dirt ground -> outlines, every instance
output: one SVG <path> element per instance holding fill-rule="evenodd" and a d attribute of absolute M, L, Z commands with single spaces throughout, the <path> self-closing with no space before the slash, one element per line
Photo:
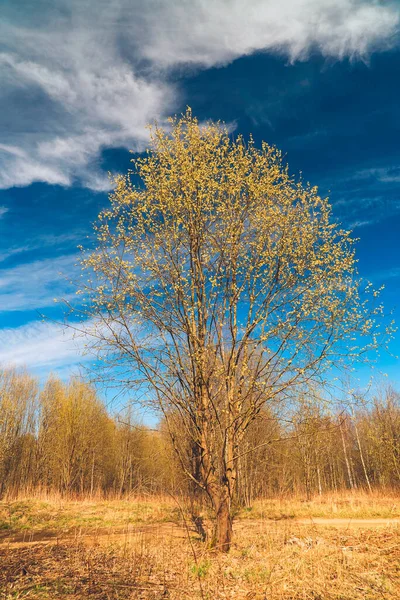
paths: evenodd
<path fill-rule="evenodd" d="M 79 540 L 82 544 L 91 545 L 121 543 L 134 545 L 138 540 L 156 539 L 169 537 L 187 539 L 188 531 L 184 526 L 172 522 L 166 523 L 136 525 L 132 524 L 108 527 L 82 528 L 75 528 L 68 532 L 61 535 L 57 530 L 24 531 L 16 533 L 10 533 L 6 531 L 0 532 L 0 544 L 9 547 L 25 546 L 40 543 L 45 544 L 58 543 L 61 539 L 65 542 L 75 542 Z M 380 518 L 361 519 L 355 518 L 332 518 L 311 517 L 291 520 L 291 524 L 300 527 L 313 527 L 317 530 L 322 527 L 328 527 L 337 528 L 341 530 L 395 528 L 400 527 L 400 519 Z M 247 529 L 274 528 L 278 520 L 256 520 L 246 519 L 245 521 L 237 520 L 235 524 L 235 534 L 239 532 L 243 535 Z M 192 535 L 196 533 L 189 522 L 189 531 Z"/>
<path fill-rule="evenodd" d="M 291 518 L 238 518 L 235 523 L 235 537 L 231 552 L 227 555 L 216 553 L 203 544 L 188 522 L 167 520 L 163 521 L 104 525 L 104 520 L 91 526 L 77 525 L 64 528 L 10 527 L 2 531 L 0 537 L 0 598 L 6 600 L 28 598 L 33 600 L 40 599 L 147 600 L 190 600 L 194 599 L 221 600 L 398 600 L 400 596 L 400 518 L 345 518 L 302 516 Z"/>

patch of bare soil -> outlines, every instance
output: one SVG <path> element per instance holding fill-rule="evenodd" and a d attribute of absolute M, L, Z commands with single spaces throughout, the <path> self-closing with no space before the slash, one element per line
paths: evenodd
<path fill-rule="evenodd" d="M 187 530 L 184 526 L 171 522 L 159 523 L 161 524 L 125 525 L 120 527 L 74 528 L 67 532 L 61 533 L 53 530 L 29 531 L 14 533 L 3 532 L 0 536 L 0 544 L 20 546 L 42 543 L 46 544 L 64 542 L 78 542 L 86 545 L 122 543 L 133 544 L 149 539 L 156 540 L 170 537 L 187 539 Z M 347 518 L 310 518 L 294 519 L 289 521 L 294 524 L 307 526 L 334 527 L 341 529 L 362 529 L 396 527 L 400 526 L 400 519 L 380 518 L 367 519 Z M 250 529 L 265 527 L 272 527 L 282 520 L 265 519 L 261 520 L 246 519 L 235 521 L 234 530 L 243 532 Z M 196 531 L 191 527 L 191 534 L 196 535 Z"/>
<path fill-rule="evenodd" d="M 187 534 L 186 530 L 173 522 L 168 523 L 137 525 L 125 525 L 120 527 L 76 528 L 71 528 L 69 531 L 63 532 L 53 530 L 27 531 L 15 533 L 3 533 L 0 537 L 0 545 L 15 546 L 25 546 L 35 544 L 57 544 L 61 541 L 64 543 L 79 543 L 87 545 L 92 545 L 135 542 L 145 540 L 148 538 L 153 540 L 164 539 L 165 537 L 186 538 Z"/>
<path fill-rule="evenodd" d="M 307 518 L 298 519 L 297 523 L 308 525 L 314 525 L 344 528 L 359 528 L 363 529 L 387 527 L 396 527 L 400 525 L 400 519 L 380 518 L 358 519 L 360 518 L 316 518 L 311 517 Z"/>
<path fill-rule="evenodd" d="M 237 520 L 235 527 L 235 541 L 229 555 L 215 553 L 200 542 L 198 536 L 173 523 L 169 523 L 70 532 L 69 537 L 41 535 L 41 539 L 4 541 L 0 545 L 0 600 L 51 600 L 55 599 L 76 600 L 250 600 L 398 600 L 400 596 L 400 529 L 393 519 L 361 519 L 362 526 L 350 527 L 348 519 L 280 520 L 255 520 Z"/>

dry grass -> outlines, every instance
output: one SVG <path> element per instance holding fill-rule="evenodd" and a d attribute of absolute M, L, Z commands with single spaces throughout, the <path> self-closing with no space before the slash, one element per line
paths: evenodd
<path fill-rule="evenodd" d="M 250 526 L 239 525 L 234 546 L 229 556 L 218 555 L 204 548 L 199 542 L 174 535 L 124 538 L 119 542 L 107 543 L 101 538 L 97 541 L 80 539 L 70 542 L 9 546 L 0 547 L 0 588 L 2 598 L 64 598 L 123 599 L 128 598 L 185 600 L 200 598 L 220 600 L 229 598 L 261 600 L 355 600 L 396 599 L 400 598 L 400 535 L 397 529 L 342 532 L 334 529 L 294 527 L 292 523 L 278 523 L 272 526 L 252 522 Z"/>
<path fill-rule="evenodd" d="M 80 508 L 83 520 L 93 513 L 100 515 L 102 523 L 119 522 L 119 530 L 79 526 L 69 538 L 59 529 L 58 538 L 45 537 L 39 542 L 38 528 L 33 543 L 13 543 L 4 539 L 0 547 L 0 598 L 6 600 L 28 598 L 33 600 L 58 598 L 65 599 L 121 600 L 126 599 L 159 600 L 167 598 L 174 600 L 204 599 L 213 600 L 234 599 L 243 600 L 397 600 L 400 596 L 400 526 L 388 526 L 378 529 L 356 529 L 305 525 L 291 519 L 273 520 L 263 517 L 253 518 L 259 509 L 257 504 L 250 519 L 238 519 L 235 526 L 235 542 L 229 555 L 217 555 L 201 543 L 193 531 L 189 537 L 183 525 L 165 522 L 171 514 L 177 522 L 174 502 L 158 499 L 159 504 L 149 501 L 147 508 L 136 513 L 142 521 L 129 522 L 122 528 L 117 516 L 125 518 L 135 502 L 68 503 L 57 509 L 75 523 Z M 303 503 L 292 502 L 291 509 L 299 517 L 305 517 Z M 358 509 L 355 497 L 351 497 L 342 510 Z M 287 504 L 267 503 L 267 509 L 279 512 Z M 362 516 L 371 518 L 363 497 L 358 500 L 363 508 Z M 22 532 L 17 520 L 17 529 L 4 531 L 3 537 Z M 381 500 L 380 517 L 391 503 Z M 308 511 L 321 511 L 320 503 L 316 502 L 314 508 L 307 506 Z M 35 512 L 35 504 L 27 502 L 31 515 Z M 43 525 L 46 521 L 42 514 L 37 522 Z M 327 507 L 322 516 L 332 516 Z M 42 506 L 36 509 L 40 514 L 46 509 Z"/>
<path fill-rule="evenodd" d="M 54 530 L 58 532 L 66 532 L 81 528 L 109 528 L 125 526 L 129 524 L 150 524 L 168 522 L 181 522 L 181 516 L 176 500 L 168 496 L 137 496 L 132 498 L 107 500 L 103 499 L 83 500 L 68 499 L 53 495 L 34 498 L 30 497 L 26 498 L 22 497 L 0 502 L 0 532 L 15 532 L 19 531 L 40 532 L 46 530 Z M 394 493 L 385 493 L 368 494 L 363 492 L 351 493 L 347 492 L 314 497 L 311 502 L 299 497 L 279 498 L 255 501 L 251 509 L 242 509 L 237 516 L 241 519 L 298 519 L 312 517 L 335 518 L 362 518 L 366 519 L 379 518 L 400 518 L 400 497 Z M 178 503 L 185 504 L 181 498 Z"/>
<path fill-rule="evenodd" d="M 398 492 L 382 494 L 381 492 L 371 493 L 357 491 L 326 494 L 319 496 L 315 496 L 311 501 L 307 501 L 302 498 L 296 497 L 268 499 L 255 501 L 252 509 L 245 509 L 240 512 L 240 518 L 293 518 L 319 517 L 326 518 L 360 518 L 364 519 L 381 518 L 400 518 L 400 498 Z"/>
<path fill-rule="evenodd" d="M 69 531 L 81 528 L 108 528 L 125 526 L 130 523 L 134 524 L 157 523 L 168 521 L 174 521 L 179 518 L 179 510 L 176 502 L 171 498 L 162 496 L 149 498 L 139 497 L 129 500 L 71 500 L 58 497 L 47 498 L 43 500 L 39 498 L 22 498 L 14 500 L 0 502 L 0 532 L 16 532 L 21 531 L 40 532 L 46 530 L 52 530 L 65 533 Z"/>

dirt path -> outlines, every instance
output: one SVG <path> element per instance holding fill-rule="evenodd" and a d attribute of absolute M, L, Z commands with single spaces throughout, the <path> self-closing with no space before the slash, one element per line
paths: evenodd
<path fill-rule="evenodd" d="M 42 543 L 47 544 L 55 544 L 59 542 L 82 542 L 86 545 L 125 543 L 130 545 L 143 542 L 150 537 L 154 543 L 158 538 L 160 541 L 168 537 L 181 538 L 187 538 L 187 529 L 173 522 L 165 523 L 153 524 L 133 525 L 109 528 L 103 527 L 96 528 L 76 529 L 63 532 L 46 530 L 38 531 L 27 531 L 16 533 L 2 533 L 0 537 L 0 545 L 19 546 Z M 263 519 L 244 519 L 235 521 L 235 529 L 244 531 L 248 528 L 272 527 L 283 526 L 289 529 L 300 526 L 310 527 L 334 527 L 342 529 L 371 529 L 389 527 L 399 527 L 400 519 L 380 518 L 361 519 L 351 518 L 318 518 L 309 517 L 298 519 L 283 520 Z M 191 533 L 195 535 L 194 529 Z"/>
<path fill-rule="evenodd" d="M 21 546 L 40 543 L 46 544 L 62 542 L 82 542 L 89 545 L 102 544 L 122 543 L 126 542 L 131 544 L 136 542 L 141 543 L 143 539 L 151 537 L 153 540 L 169 538 L 171 537 L 184 538 L 187 534 L 185 529 L 176 524 L 171 522 L 155 524 L 134 525 L 115 527 L 79 528 L 63 531 L 48 530 L 34 531 L 27 531 L 15 533 L 4 533 L 0 535 L 0 545 L 14 545 Z"/>
<path fill-rule="evenodd" d="M 374 528 L 398 526 L 400 523 L 400 519 L 392 518 L 372 518 L 368 519 L 346 518 L 318 518 L 308 517 L 310 518 L 295 519 L 294 522 L 305 525 L 328 526 L 343 528 Z"/>

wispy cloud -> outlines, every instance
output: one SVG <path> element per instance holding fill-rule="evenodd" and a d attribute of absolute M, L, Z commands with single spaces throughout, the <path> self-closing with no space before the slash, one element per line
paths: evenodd
<path fill-rule="evenodd" d="M 374 220 L 370 219 L 372 220 L 356 220 L 349 223 L 348 226 L 351 229 L 353 229 L 365 227 L 374 224 Z"/>
<path fill-rule="evenodd" d="M 54 305 L 54 299 L 74 297 L 74 291 L 69 282 L 76 272 L 74 266 L 77 259 L 76 255 L 67 255 L 51 259 L 40 260 L 29 263 L 25 263 L 11 268 L 0 270 L 0 311 L 37 310 Z"/>
<path fill-rule="evenodd" d="M 317 50 L 325 56 L 337 58 L 366 56 L 370 51 L 390 46 L 399 21 L 398 8 L 394 2 L 385 6 L 369 0 L 289 0 L 255 0 L 250 4 L 245 0 L 234 0 L 230 2 L 214 2 L 203 0 L 186 3 L 182 1 L 171 3 L 158 3 L 159 11 L 154 11 L 154 2 L 147 3 L 148 7 L 143 17 L 148 35 L 142 42 L 142 53 L 155 63 L 171 66 L 189 62 L 208 67 L 229 62 L 238 57 L 258 51 L 278 51 L 287 55 L 291 61 L 304 59 L 310 51 Z"/>
<path fill-rule="evenodd" d="M 61 234 L 57 235 L 53 234 L 44 234 L 34 237 L 22 245 L 17 245 L 9 247 L 5 251 L 0 251 L 0 263 L 14 256 L 37 250 L 49 249 L 50 247 L 53 251 L 56 247 L 60 252 L 60 249 L 71 244 L 77 246 L 79 242 L 81 242 L 85 234 L 84 230 L 76 230 L 69 233 Z"/>
<path fill-rule="evenodd" d="M 83 3 L 79 0 L 37 0 L 34 5 L 26 0 L 4 6 L 0 29 L 3 51 L 0 55 L 0 116 L 3 141 L 0 147 L 0 187 L 25 186 L 37 180 L 67 186 L 77 181 L 95 190 L 106 190 L 109 186 L 107 178 L 98 167 L 97 160 L 102 148 L 122 146 L 141 151 L 147 142 L 146 123 L 155 119 L 161 120 L 177 106 L 177 90 L 168 78 L 169 71 L 178 66 L 193 65 L 204 68 L 228 63 L 238 57 L 258 51 L 280 52 L 292 61 L 304 59 L 309 52 L 316 50 L 325 56 L 339 59 L 361 57 L 393 45 L 399 22 L 399 6 L 394 2 L 383 5 L 371 0 L 270 0 L 255 0 L 250 4 L 245 0 L 218 1 L 202 0 L 163 2 L 156 0 L 93 0 Z"/>
<path fill-rule="evenodd" d="M 380 167 L 365 169 L 358 171 L 354 174 L 354 179 L 374 179 L 379 182 L 384 183 L 400 183 L 400 168 L 397 164 L 393 166 Z"/>
<path fill-rule="evenodd" d="M 335 191 L 336 197 L 333 203 L 334 210 L 346 227 L 353 229 L 359 227 L 368 226 L 379 222 L 399 213 L 400 207 L 400 202 L 398 198 L 398 194 L 377 194 L 374 187 L 362 187 L 358 190 L 351 187 L 347 189 L 339 188 L 339 184 Z M 342 184 L 346 185 L 350 179 L 343 179 Z"/>
<path fill-rule="evenodd" d="M 0 220 L 9 210 L 6 206 L 0 206 Z"/>
<path fill-rule="evenodd" d="M 82 356 L 84 338 L 75 338 L 72 329 L 64 328 L 58 324 L 35 321 L 19 327 L 0 329 L 0 365 L 25 366 L 32 369 L 44 368 L 48 370 L 61 368 L 70 369 L 84 361 L 90 360 L 90 356 Z"/>

